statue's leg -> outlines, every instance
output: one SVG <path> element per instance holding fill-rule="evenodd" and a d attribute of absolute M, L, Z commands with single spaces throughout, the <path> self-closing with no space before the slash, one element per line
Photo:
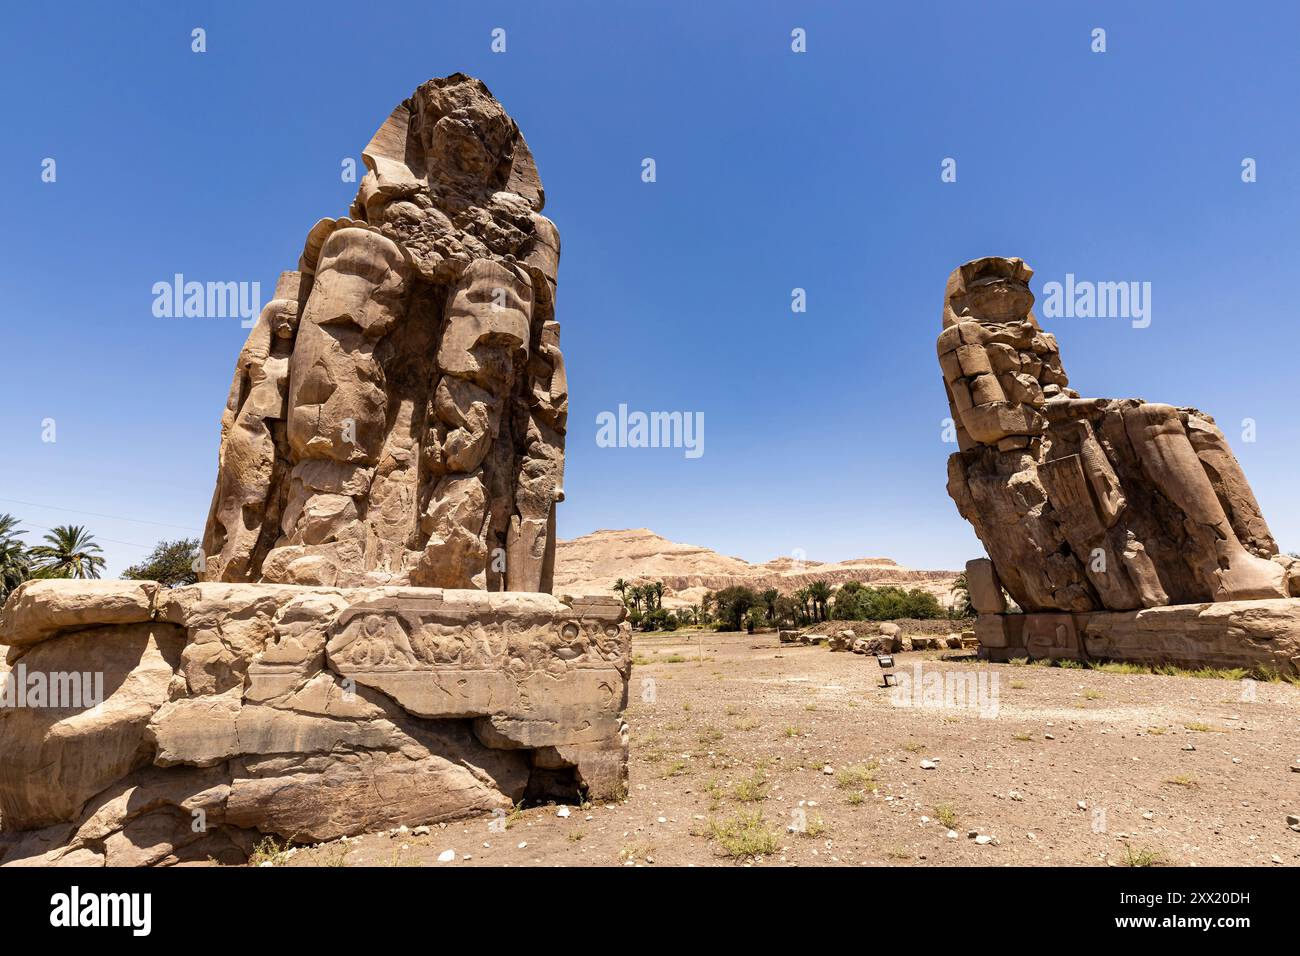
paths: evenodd
<path fill-rule="evenodd" d="M 1144 404 L 1123 411 L 1124 428 L 1143 467 L 1161 493 L 1186 515 L 1184 523 L 1191 545 L 1185 556 L 1216 601 L 1286 596 L 1282 566 L 1249 553 L 1238 539 L 1193 448 L 1178 411 L 1170 405 Z"/>
<path fill-rule="evenodd" d="M 439 382 L 436 387 L 426 460 L 434 482 L 422 515 L 421 529 L 428 539 L 411 578 L 413 584 L 458 588 L 487 587 L 498 528 L 508 528 L 510 515 L 497 513 L 510 506 L 508 496 L 502 502 L 497 491 L 514 456 L 504 455 L 503 432 L 512 427 L 508 412 L 519 375 L 527 368 L 534 294 L 527 275 L 493 260 L 474 260 L 449 291 L 438 355 Z"/>
<path fill-rule="evenodd" d="M 388 402 L 383 370 L 375 356 L 375 345 L 405 314 L 409 270 L 399 248 L 391 240 L 363 228 L 341 228 L 330 235 L 323 245 L 312 290 L 302 316 L 290 361 L 287 434 L 294 469 L 282 524 L 284 536 L 262 565 L 266 580 L 326 584 L 363 583 L 367 534 L 361 519 L 370 480 L 383 445 L 387 426 Z"/>

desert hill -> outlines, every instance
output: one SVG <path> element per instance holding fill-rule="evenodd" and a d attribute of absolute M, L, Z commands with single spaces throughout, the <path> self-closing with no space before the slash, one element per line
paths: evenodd
<path fill-rule="evenodd" d="M 723 555 L 704 547 L 670 541 L 647 529 L 622 530 L 601 530 L 578 538 L 557 543 L 554 591 L 560 594 L 586 594 L 613 593 L 612 585 L 619 577 L 633 584 L 662 580 L 666 588 L 664 607 L 677 607 L 697 603 L 702 593 L 740 584 L 758 590 L 775 588 L 787 594 L 820 579 L 834 585 L 854 580 L 873 586 L 893 585 L 928 590 L 946 605 L 958 571 L 908 569 L 888 558 L 870 557 L 830 563 L 782 557 L 756 565 L 738 557 Z"/>

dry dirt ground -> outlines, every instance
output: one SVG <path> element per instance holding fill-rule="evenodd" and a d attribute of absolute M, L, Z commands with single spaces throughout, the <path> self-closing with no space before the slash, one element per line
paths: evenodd
<path fill-rule="evenodd" d="M 626 865 L 1169 865 L 1296 866 L 1300 861 L 1300 834 L 1287 827 L 1286 815 L 1300 813 L 1300 689 L 1292 684 L 941 660 L 941 652 L 901 653 L 896 667 L 922 689 L 952 675 L 986 675 L 984 698 L 963 697 L 964 706 L 897 706 L 874 658 L 809 646 L 780 645 L 775 636 L 682 632 L 637 638 L 627 721 L 631 729 L 630 791 L 625 801 L 587 807 L 529 807 L 496 821 L 485 818 L 436 826 L 428 833 L 375 834 L 272 857 L 272 864 L 433 866 Z"/>

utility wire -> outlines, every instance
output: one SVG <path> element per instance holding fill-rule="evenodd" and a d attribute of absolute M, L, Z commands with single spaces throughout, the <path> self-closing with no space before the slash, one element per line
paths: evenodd
<path fill-rule="evenodd" d="M 122 516 L 46 505 L 15 499 L 0 497 L 0 501 L 48 510 L 65 511 L 70 513 L 150 525 L 187 531 L 193 533 L 197 533 L 195 529 L 191 527 Z M 103 540 L 113 540 L 107 538 Z"/>
<path fill-rule="evenodd" d="M 101 541 L 137 548 L 147 551 L 153 551 L 154 545 L 145 545 L 101 536 L 96 534 L 91 536 L 96 542 Z M 35 530 L 40 531 L 53 532 L 54 528 L 35 524 L 31 524 L 30 527 Z M 22 531 L 26 529 L 20 527 L 15 530 Z"/>

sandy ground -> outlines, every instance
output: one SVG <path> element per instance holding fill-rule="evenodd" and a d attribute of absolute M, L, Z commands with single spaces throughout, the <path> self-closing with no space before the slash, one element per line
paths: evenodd
<path fill-rule="evenodd" d="M 535 806 L 495 820 L 485 818 L 436 826 L 428 833 L 375 834 L 298 851 L 274 861 L 291 865 L 500 866 L 537 865 L 1129 865 L 1139 862 L 1191 865 L 1296 866 L 1300 861 L 1300 833 L 1287 828 L 1286 815 L 1300 812 L 1300 689 L 1293 685 L 943 660 L 939 651 L 896 655 L 909 706 L 897 706 L 899 692 L 883 689 L 876 659 L 810 646 L 779 645 L 774 634 L 679 634 L 636 638 L 628 720 L 631 730 L 630 791 L 624 802 L 583 807 Z M 727 855 L 717 829 L 744 819 L 748 836 L 769 836 L 761 857 Z M 936 692 L 939 680 L 970 679 L 945 703 Z"/>

